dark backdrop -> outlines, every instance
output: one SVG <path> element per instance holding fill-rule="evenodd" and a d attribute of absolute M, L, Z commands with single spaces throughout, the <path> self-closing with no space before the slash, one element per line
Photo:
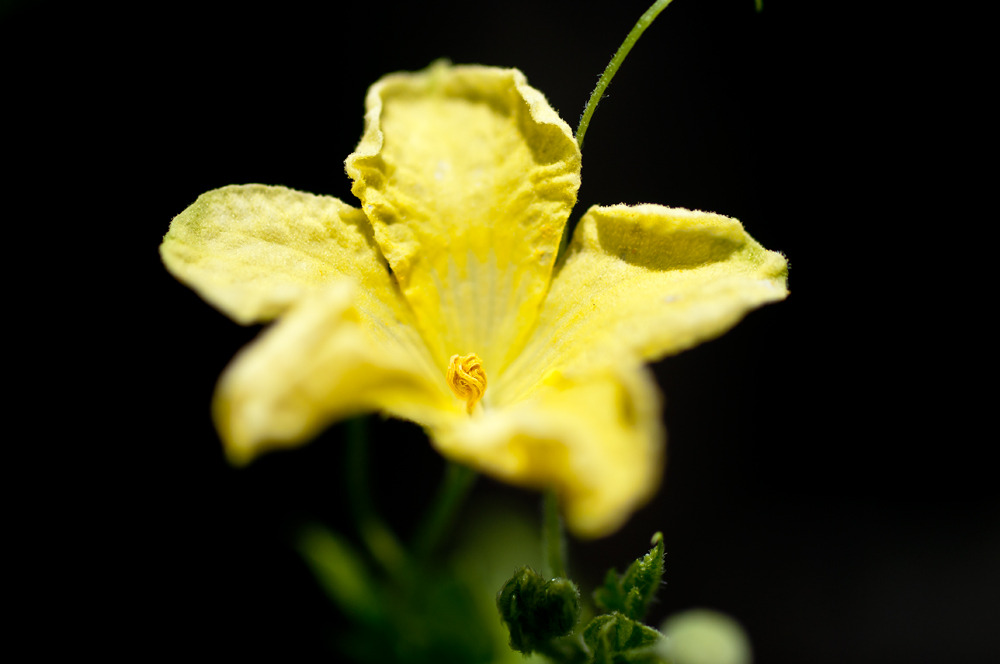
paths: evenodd
<path fill-rule="evenodd" d="M 918 228 L 890 181 L 912 156 L 893 101 L 907 62 L 898 51 L 871 47 L 893 37 L 868 7 L 835 10 L 824 3 L 767 1 L 760 15 L 749 0 L 677 0 L 646 33 L 613 83 L 587 133 L 580 205 L 651 202 L 715 211 L 737 217 L 763 245 L 789 256 L 791 298 L 752 314 L 727 336 L 654 366 L 664 393 L 670 456 L 661 493 L 618 534 L 601 542 L 572 542 L 573 565 L 585 579 L 640 552 L 656 529 L 667 537 L 667 581 L 653 619 L 696 605 L 729 611 L 748 627 L 760 663 L 988 662 L 1000 652 L 995 624 L 1000 536 L 996 495 L 979 451 L 985 434 L 968 435 L 963 410 L 942 397 L 953 386 L 938 373 L 956 351 L 947 343 L 927 343 L 949 308 L 919 266 L 924 257 L 893 240 Z M 46 531 L 73 532 L 74 556 L 84 550 L 96 564 L 53 565 L 50 574 L 69 583 L 35 598 L 48 626 L 96 618 L 81 649 L 273 655 L 284 661 L 313 661 L 324 653 L 327 626 L 337 619 L 291 547 L 291 532 L 305 518 L 345 528 L 341 430 L 336 427 L 314 444 L 234 471 L 223 460 L 207 411 L 215 379 L 232 355 L 259 331 L 234 325 L 166 274 L 156 249 L 171 219 L 208 188 L 261 181 L 353 200 L 342 163 L 361 134 L 365 88 L 388 71 L 420 69 L 436 59 L 519 67 L 573 126 L 594 82 L 647 2 L 421 2 L 341 3 L 275 2 L 73 3 L 25 0 L 3 6 L 0 36 L 7 75 L 7 142 L 19 147 L 9 193 L 35 205 L 20 227 L 59 253 L 19 255 L 59 283 L 54 304 L 40 304 L 59 340 L 40 372 L 57 381 L 68 405 L 43 423 L 56 432 L 44 463 L 71 479 L 50 482 L 52 505 L 38 520 Z M 378 505 L 402 533 L 443 468 L 416 428 L 397 422 L 374 423 L 373 461 Z M 534 510 L 534 496 L 483 480 L 474 501 L 506 501 Z M 924 231 L 924 252 L 935 250 L 935 233 Z"/>

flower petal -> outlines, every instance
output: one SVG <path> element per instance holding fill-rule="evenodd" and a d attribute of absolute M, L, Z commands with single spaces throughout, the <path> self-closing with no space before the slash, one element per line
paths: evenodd
<path fill-rule="evenodd" d="M 266 449 L 296 445 L 310 439 L 335 420 L 372 410 L 429 425 L 439 424 L 437 417 L 465 413 L 447 391 L 443 380 L 407 340 L 408 329 L 403 323 L 378 327 L 356 305 L 359 299 L 358 289 L 347 280 L 316 291 L 295 305 L 291 310 L 236 357 L 221 377 L 214 403 L 215 420 L 231 461 L 243 464 Z"/>
<path fill-rule="evenodd" d="M 445 455 L 509 483 L 538 488 L 556 488 L 569 526 L 579 536 L 596 537 L 610 534 L 654 494 L 662 473 L 665 434 L 660 423 L 661 411 L 657 388 L 648 371 L 640 365 L 606 367 L 587 376 L 550 373 L 529 398 L 501 409 L 486 410 L 474 418 L 456 418 L 431 431 L 433 444 Z"/>
<path fill-rule="evenodd" d="M 549 373 L 570 366 L 578 369 L 637 359 L 652 360 L 681 351 L 724 333 L 753 308 L 786 297 L 787 263 L 780 254 L 766 250 L 744 231 L 739 221 L 716 214 L 655 205 L 592 207 L 581 220 L 562 266 L 554 279 L 537 327 L 517 362 L 493 383 L 494 399 L 503 404 L 531 391 L 533 384 Z"/>
<path fill-rule="evenodd" d="M 560 237 L 580 183 L 580 154 L 570 129 L 518 70 L 437 63 L 424 72 L 391 75 L 374 84 L 367 95 L 366 129 L 356 151 L 346 160 L 347 173 L 355 180 L 353 187 L 373 225 L 376 239 L 417 316 L 418 323 L 433 354 L 444 367 L 452 354 L 478 353 L 488 373 L 502 371 L 523 343 L 547 290 Z"/>
<path fill-rule="evenodd" d="M 173 220 L 160 248 L 162 259 L 171 272 L 236 321 L 245 324 L 272 319 L 307 294 L 335 280 L 348 276 L 369 288 L 385 291 L 392 284 L 386 265 L 374 243 L 368 222 L 362 212 L 334 198 L 308 194 L 281 187 L 258 185 L 226 186 L 206 193 Z"/>

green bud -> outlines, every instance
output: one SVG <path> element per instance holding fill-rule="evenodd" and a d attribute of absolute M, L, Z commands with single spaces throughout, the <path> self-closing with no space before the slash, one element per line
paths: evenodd
<path fill-rule="evenodd" d="M 579 592 L 575 584 L 564 578 L 545 579 L 529 567 L 522 567 L 504 585 L 498 594 L 497 605 L 502 619 L 510 631 L 510 644 L 513 649 L 524 654 L 546 649 L 547 644 L 552 640 L 568 634 L 578 622 L 581 608 Z"/>

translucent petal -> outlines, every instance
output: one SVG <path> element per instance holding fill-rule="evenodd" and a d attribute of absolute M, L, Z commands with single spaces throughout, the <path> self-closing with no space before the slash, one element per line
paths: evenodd
<path fill-rule="evenodd" d="M 436 412 L 461 412 L 461 404 L 447 392 L 443 370 L 435 366 L 415 325 L 413 316 L 373 239 L 371 229 L 362 212 L 337 200 L 277 187 L 248 185 L 227 187 L 208 192 L 175 219 L 160 249 L 164 261 L 174 274 L 236 320 L 246 323 L 282 316 L 279 321 L 239 355 L 221 378 L 215 405 L 217 424 L 231 459 L 242 463 L 267 448 L 302 443 L 331 421 L 360 412 L 375 410 L 429 423 Z"/>
<path fill-rule="evenodd" d="M 578 535 L 592 537 L 610 534 L 655 493 L 662 472 L 664 435 L 660 422 L 661 411 L 657 388 L 647 371 L 639 365 L 618 365 L 584 375 L 553 373 L 525 400 L 496 409 L 488 409 L 473 417 L 448 420 L 443 427 L 432 428 L 432 440 L 441 453 L 504 481 L 522 486 L 557 489 L 569 528 Z"/>
<path fill-rule="evenodd" d="M 405 336 L 397 336 L 373 325 L 355 304 L 360 300 L 355 286 L 347 280 L 316 291 L 301 301 L 236 357 L 221 377 L 213 406 L 216 422 L 231 461 L 242 464 L 266 449 L 292 446 L 308 441 L 331 422 L 364 412 L 377 411 L 428 425 L 440 425 L 440 418 L 464 413 L 463 406 L 448 393 L 443 380 L 415 356 Z"/>
<path fill-rule="evenodd" d="M 521 398 L 549 373 L 639 360 L 653 360 L 688 348 L 724 333 L 756 306 L 785 298 L 787 265 L 781 254 L 765 250 L 745 232 L 739 221 L 716 214 L 652 205 L 626 206 L 592 207 L 580 221 L 564 262 L 555 277 L 535 331 L 521 355 L 503 376 L 492 377 L 493 399 L 500 404 Z"/>
<path fill-rule="evenodd" d="M 355 181 L 352 189 L 373 224 L 376 239 L 417 316 L 417 322 L 437 362 L 444 368 L 453 354 L 476 353 L 482 358 L 487 374 L 503 371 L 524 341 L 548 287 L 561 233 L 579 187 L 580 155 L 571 131 L 536 89 L 529 87 L 520 71 L 473 66 L 455 68 L 440 62 L 424 72 L 386 76 L 371 88 L 367 98 L 366 129 L 357 149 L 346 161 L 347 172 Z"/>
<path fill-rule="evenodd" d="M 238 322 L 245 324 L 273 319 L 302 297 L 335 280 L 349 278 L 390 299 L 399 299 L 398 293 L 386 293 L 394 289 L 386 264 L 374 242 L 369 224 L 362 212 L 332 197 L 318 196 L 281 187 L 252 184 L 228 186 L 205 193 L 173 220 L 160 248 L 162 258 L 169 270 L 203 297 Z"/>

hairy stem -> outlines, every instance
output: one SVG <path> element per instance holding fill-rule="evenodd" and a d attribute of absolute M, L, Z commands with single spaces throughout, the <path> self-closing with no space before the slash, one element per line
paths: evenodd
<path fill-rule="evenodd" d="M 669 5 L 672 0 L 657 0 L 639 19 L 617 51 L 601 76 L 587 103 L 583 112 L 575 135 L 578 145 L 582 149 L 584 137 L 592 117 L 606 89 L 630 51 L 642 34 L 659 14 Z"/>

